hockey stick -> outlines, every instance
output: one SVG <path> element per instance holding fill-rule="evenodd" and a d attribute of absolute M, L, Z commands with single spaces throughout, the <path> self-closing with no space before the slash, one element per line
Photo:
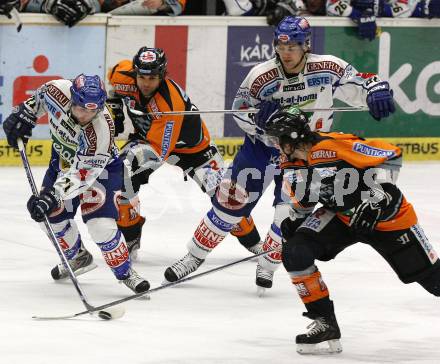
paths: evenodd
<path fill-rule="evenodd" d="M 94 307 L 93 311 L 102 310 L 106 310 L 112 307 L 131 300 L 136 299 L 149 294 L 171 287 L 175 286 L 184 282 L 190 281 L 215 272 L 231 267 L 240 263 L 248 261 L 260 256 L 268 254 L 277 249 L 275 248 L 268 251 L 259 253 L 218 267 L 190 276 L 186 277 L 174 282 L 170 282 L 154 288 L 148 291 L 131 295 L 121 299 L 116 300 L 100 306 Z M 51 320 L 68 319 L 78 317 L 89 313 L 89 311 L 83 311 L 75 314 L 53 317 L 34 317 L 32 318 L 43 320 Z"/>
<path fill-rule="evenodd" d="M 97 308 L 89 304 L 69 263 L 57 239 L 47 216 L 45 216 L 43 221 L 45 226 L 48 237 L 55 248 L 62 263 L 66 269 L 71 280 L 82 302 L 86 309 L 85 313 L 92 313 L 97 311 Z M 39 195 L 29 162 L 26 153 L 26 149 L 22 140 L 18 138 L 17 142 L 20 154 L 26 174 L 29 183 L 34 197 Z M 98 312 L 99 317 L 105 319 L 118 318 L 118 312 Z"/>
<path fill-rule="evenodd" d="M 7 16 L 10 20 L 12 18 L 16 26 L 17 32 L 20 32 L 22 28 L 22 24 L 18 10 L 14 7 Z"/>
<path fill-rule="evenodd" d="M 254 114 L 259 112 L 259 109 L 245 109 L 241 110 L 202 110 L 180 111 L 156 112 L 147 113 L 153 115 L 161 116 L 170 115 L 187 115 L 210 114 L 230 114 L 243 113 Z M 300 110 L 307 112 L 327 112 L 331 111 L 336 112 L 349 112 L 368 111 L 368 109 L 364 107 L 332 107 L 328 108 L 304 108 Z M 130 111 L 137 115 L 141 116 L 146 114 L 134 109 L 130 109 Z"/>

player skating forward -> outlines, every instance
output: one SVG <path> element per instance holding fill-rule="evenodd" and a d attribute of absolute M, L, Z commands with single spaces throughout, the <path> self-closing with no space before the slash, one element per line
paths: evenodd
<path fill-rule="evenodd" d="M 381 81 L 377 75 L 358 73 L 355 68 L 343 60 L 331 55 L 319 55 L 310 53 L 311 41 L 311 31 L 308 21 L 301 17 L 286 17 L 279 24 L 274 33 L 274 43 L 276 57 L 254 67 L 242 83 L 234 100 L 233 109 L 239 111 L 234 117 L 239 126 L 246 132 L 244 143 L 224 177 L 213 200 L 213 208 L 206 214 L 189 243 L 189 253 L 203 261 L 209 252 L 221 242 L 241 216 L 248 216 L 271 181 L 275 178 L 275 216 L 262 248 L 267 251 L 280 245 L 282 240 L 280 225 L 287 215 L 288 208 L 281 198 L 281 182 L 280 171 L 277 165 L 279 154 L 272 141 L 265 133 L 265 125 L 269 116 L 281 106 L 296 105 L 300 107 L 331 108 L 335 98 L 354 106 L 369 106 L 370 114 L 377 120 L 387 116 L 395 110 L 388 82 Z M 256 282 L 259 287 L 268 288 L 272 286 L 273 274 L 281 262 L 281 255 L 277 251 L 260 257 L 256 272 Z M 333 112 L 315 112 L 309 121 L 312 130 L 330 131 L 333 120 Z M 181 278 L 190 272 L 182 268 L 185 260 L 180 260 L 170 267 Z M 256 116 L 246 113 L 246 109 L 255 107 L 260 109 Z"/>
<path fill-rule="evenodd" d="M 122 198 L 118 200 L 120 216 L 118 224 L 126 239 L 131 255 L 135 257 L 140 246 L 141 232 L 145 219 L 140 215 L 138 193 L 141 185 L 148 183 L 149 176 L 165 162 L 179 167 L 199 185 L 203 192 L 211 196 L 221 179 L 224 169 L 224 162 L 216 146 L 211 140 L 207 127 L 199 115 L 179 115 L 157 116 L 145 114 L 151 112 L 188 111 L 196 109 L 187 95 L 173 80 L 167 77 L 167 59 L 162 49 L 141 47 L 132 60 L 123 60 L 113 67 L 108 74 L 108 78 L 113 88 L 111 92 L 114 97 L 107 101 L 114 113 L 117 133 L 123 131 L 124 125 L 123 100 L 128 104 L 128 115 L 136 131 L 128 136 L 128 141 L 122 149 L 122 154 L 126 168 L 125 191 Z M 242 244 L 249 250 L 256 253 L 261 247 L 260 237 L 251 218 L 241 220 L 234 229 L 234 233 Z M 196 270 L 199 259 L 187 255 L 186 260 Z M 170 275 L 168 279 L 174 282 L 179 277 Z"/>
<path fill-rule="evenodd" d="M 123 170 L 114 141 L 114 125 L 111 115 L 105 107 L 106 93 L 100 76 L 88 76 L 81 74 L 72 81 L 64 79 L 51 81 L 38 88 L 34 95 L 16 107 L 12 113 L 4 122 L 4 128 L 9 144 L 16 148 L 18 137 L 26 142 L 30 136 L 38 118 L 47 113 L 49 117 L 49 123 L 52 141 L 52 153 L 49 167 L 44 177 L 42 189 L 39 196 L 32 196 L 27 203 L 27 207 L 33 219 L 40 223 L 47 215 L 57 238 L 73 270 L 77 275 L 94 268 L 93 258 L 83 245 L 81 237 L 74 219 L 77 208 L 81 206 L 82 217 L 92 238 L 101 250 L 107 264 L 118 279 L 135 292 L 141 292 L 149 290 L 149 283 L 137 274 L 132 267 L 126 243 L 116 223 L 118 213 L 115 202 L 116 194 L 120 192 L 122 185 Z M 51 270 L 52 279 L 57 280 L 68 277 L 68 272 L 61 263 Z"/>
<path fill-rule="evenodd" d="M 417 282 L 433 295 L 440 296 L 440 264 L 437 254 L 429 242 L 420 225 L 413 207 L 395 184 L 396 176 L 401 166 L 401 149 L 391 144 L 375 140 L 365 140 L 352 134 L 312 132 L 309 126 L 307 117 L 297 109 L 293 107 L 273 115 L 267 126 L 267 134 L 277 138 L 280 148 L 283 153 L 281 166 L 284 177 L 284 190 L 291 200 L 292 216 L 301 216 L 300 220 L 287 218 L 281 225 L 285 241 L 282 248 L 282 262 L 308 311 L 304 315 L 314 321 L 309 332 L 296 336 L 297 350 L 301 353 L 312 353 L 319 352 L 316 344 L 327 342 L 328 348 L 324 351 L 337 352 L 343 350 L 338 340 L 341 336 L 329 292 L 316 265 L 315 260 L 327 261 L 332 259 L 344 249 L 359 241 L 368 244 L 386 260 L 403 283 Z M 311 214 L 308 213 L 318 202 L 324 205 Z"/>

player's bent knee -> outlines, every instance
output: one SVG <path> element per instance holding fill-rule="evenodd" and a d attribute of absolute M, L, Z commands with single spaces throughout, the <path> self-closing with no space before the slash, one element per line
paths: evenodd
<path fill-rule="evenodd" d="M 304 235 L 300 234 L 296 234 L 293 238 L 289 239 L 282 247 L 282 261 L 285 268 L 287 272 L 302 271 L 313 265 L 315 258 L 313 252 Z"/>
<path fill-rule="evenodd" d="M 94 242 L 104 242 L 109 240 L 113 238 L 117 232 L 118 228 L 114 219 L 110 218 L 95 218 L 88 221 L 87 224 L 88 230 L 91 237 Z"/>

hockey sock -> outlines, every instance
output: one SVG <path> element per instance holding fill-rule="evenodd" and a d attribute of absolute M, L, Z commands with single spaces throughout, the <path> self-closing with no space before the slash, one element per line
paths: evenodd
<path fill-rule="evenodd" d="M 234 225 L 240 221 L 242 217 L 231 216 L 221 212 L 215 208 L 212 208 L 203 218 L 197 228 L 192 238 L 187 245 L 188 251 L 194 256 L 200 259 L 205 259 L 208 254 L 223 240 L 232 229 Z"/>
<path fill-rule="evenodd" d="M 274 272 L 277 270 L 281 263 L 282 255 L 281 251 L 282 243 L 282 238 L 281 231 L 279 227 L 273 223 L 269 231 L 263 244 L 263 251 L 268 251 L 272 249 L 276 249 L 276 250 L 268 254 L 260 256 L 258 260 L 259 265 L 264 269 Z"/>
<path fill-rule="evenodd" d="M 63 250 L 66 257 L 69 260 L 75 259 L 79 252 L 81 247 L 82 247 L 82 243 L 78 228 L 74 220 L 67 220 L 62 222 L 53 224 L 52 225 L 56 237 L 60 245 Z"/>
<path fill-rule="evenodd" d="M 87 222 L 87 227 L 92 238 L 99 247 L 106 263 L 111 269 L 118 280 L 122 280 L 127 278 L 131 265 L 128 248 L 126 244 L 123 236 L 120 230 L 118 229 L 114 219 L 108 218 L 95 218 Z"/>
<path fill-rule="evenodd" d="M 128 228 L 136 225 L 140 223 L 143 218 L 140 214 L 140 205 L 139 198 L 136 196 L 134 199 L 128 200 L 122 197 L 117 198 L 117 204 L 118 208 L 119 218 L 117 222 L 118 227 L 123 228 Z"/>
<path fill-rule="evenodd" d="M 240 222 L 234 225 L 232 231 L 231 229 L 231 234 L 236 237 L 239 241 L 241 245 L 242 245 L 246 248 L 250 248 L 255 245 L 259 243 L 261 239 L 258 231 L 251 216 L 247 218 L 242 218 Z"/>
<path fill-rule="evenodd" d="M 306 274 L 299 275 L 295 272 L 289 273 L 292 282 L 295 286 L 300 297 L 304 304 L 309 304 L 329 297 L 329 292 L 327 287 L 323 280 L 319 271 L 317 269 L 312 273 L 307 274 L 305 270 L 304 273 Z"/>

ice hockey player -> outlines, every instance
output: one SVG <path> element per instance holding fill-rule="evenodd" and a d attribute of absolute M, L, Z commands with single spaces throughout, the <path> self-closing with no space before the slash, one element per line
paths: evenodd
<path fill-rule="evenodd" d="M 123 197 L 118 200 L 120 216 L 118 224 L 126 239 L 131 255 L 135 257 L 140 246 L 141 232 L 145 219 L 140 214 L 138 194 L 141 185 L 148 183 L 149 177 L 155 170 L 165 163 L 173 164 L 179 167 L 199 185 L 202 190 L 210 196 L 214 193 L 224 171 L 224 162 L 216 146 L 211 140 L 208 130 L 200 115 L 157 115 L 147 114 L 153 112 L 186 111 L 197 110 L 183 89 L 174 81 L 167 77 L 167 59 L 163 50 L 158 48 L 141 47 L 132 60 L 122 60 L 109 71 L 108 78 L 113 88 L 110 93 L 113 97 L 107 101 L 113 111 L 118 134 L 124 130 L 124 99 L 127 105 L 127 112 L 135 132 L 129 135 L 128 140 L 122 150 L 122 154 L 126 168 Z M 234 233 L 242 244 L 253 253 L 262 248 L 260 237 L 251 217 L 242 219 L 234 228 Z M 198 259 L 188 256 L 187 261 L 193 266 L 198 265 Z M 170 276 L 171 281 L 179 278 Z"/>
<path fill-rule="evenodd" d="M 118 211 L 114 202 L 116 193 L 121 193 L 123 170 L 114 141 L 114 125 L 111 115 L 105 107 L 106 93 L 103 83 L 99 76 L 87 76 L 81 73 L 73 81 L 65 79 L 50 81 L 38 88 L 34 95 L 16 107 L 3 124 L 9 145 L 17 148 L 18 137 L 27 142 L 39 117 L 48 113 L 52 143 L 52 153 L 50 163 L 43 181 L 43 186 L 39 196 L 31 196 L 27 204 L 32 219 L 40 223 L 47 215 L 59 242 L 76 275 L 94 269 L 93 257 L 84 246 L 74 217 L 79 206 L 85 223 L 92 238 L 99 247 L 107 264 L 111 269 L 118 280 L 136 293 L 147 291 L 151 285 L 132 268 L 127 246 L 121 233 L 117 226 Z M 69 275 L 63 265 L 59 264 L 52 269 L 51 274 L 54 280 L 64 279 Z"/>
<path fill-rule="evenodd" d="M 358 30 L 358 35 L 360 38 L 372 40 L 376 38 L 377 30 L 376 17 L 393 17 L 406 18 L 410 17 L 425 18 L 434 18 L 440 16 L 440 0 L 356 0 L 327 0 L 326 8 L 328 16 L 338 16 L 349 17 L 357 24 Z"/>
<path fill-rule="evenodd" d="M 296 105 L 300 107 L 315 108 L 332 108 L 334 98 L 341 100 L 352 106 L 368 106 L 371 115 L 378 120 L 388 116 L 395 111 L 392 95 L 388 82 L 380 80 L 377 75 L 358 73 L 355 68 L 343 60 L 330 55 L 311 54 L 311 31 L 308 21 L 301 17 L 286 17 L 279 24 L 274 33 L 275 58 L 271 59 L 252 68 L 238 90 L 233 105 L 237 113 L 233 115 L 237 123 L 246 133 L 244 143 L 224 177 L 213 199 L 213 208 L 206 214 L 189 243 L 188 248 L 191 254 L 202 260 L 222 241 L 240 216 L 248 216 L 271 181 L 275 179 L 275 216 L 262 248 L 267 251 L 280 245 L 282 239 L 280 224 L 288 215 L 288 208 L 281 198 L 281 179 L 278 163 L 279 153 L 272 139 L 265 134 L 265 125 L 270 115 L 282 106 Z M 264 289 L 272 286 L 273 275 L 281 262 L 281 254 L 276 251 L 260 257 L 256 272 L 256 281 L 258 293 L 264 293 Z M 311 130 L 329 131 L 333 121 L 333 111 L 314 112 L 310 120 Z M 187 273 L 182 267 L 182 259 L 169 268 L 183 277 Z M 259 111 L 255 116 L 246 112 L 246 109 L 257 107 Z"/>
<path fill-rule="evenodd" d="M 375 140 L 365 140 L 352 134 L 312 132 L 306 116 L 295 107 L 275 113 L 266 125 L 266 133 L 277 139 L 282 155 L 281 167 L 284 175 L 284 190 L 289 197 L 293 219 L 289 217 L 281 224 L 285 241 L 282 247 L 282 262 L 307 310 L 304 316 L 314 320 L 309 331 L 296 337 L 297 351 L 303 354 L 319 352 L 320 348 L 327 352 L 340 352 L 342 348 L 339 341 L 341 335 L 335 315 L 333 303 L 329 296 L 329 291 L 314 260 L 329 261 L 344 249 L 357 242 L 362 242 L 371 246 L 387 261 L 403 283 L 417 282 L 432 295 L 440 296 L 440 264 L 438 256 L 422 230 L 413 207 L 395 184 L 397 174 L 401 166 L 401 149 L 391 144 Z M 323 206 L 310 214 L 311 209 L 319 202 Z"/>

